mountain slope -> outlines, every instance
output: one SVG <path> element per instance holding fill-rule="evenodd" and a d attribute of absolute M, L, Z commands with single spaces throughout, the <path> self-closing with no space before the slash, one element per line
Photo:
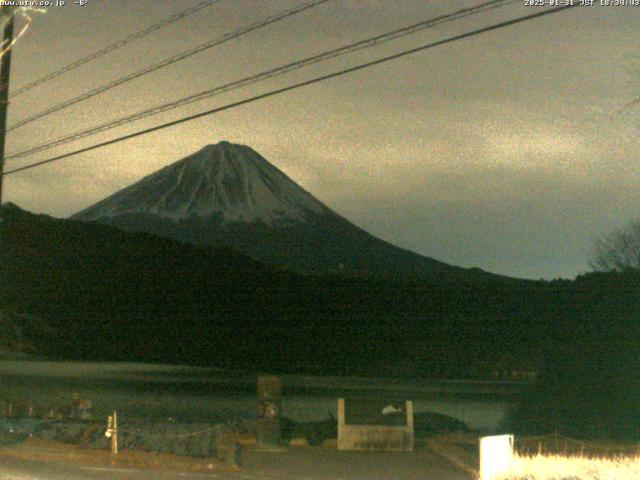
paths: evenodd
<path fill-rule="evenodd" d="M 358 277 L 372 277 L 398 281 L 482 281 L 495 277 L 478 269 L 462 269 L 394 246 L 369 234 L 325 206 L 249 147 L 222 142 L 216 145 L 210 145 L 192 155 L 154 173 L 73 216 L 76 220 L 100 222 L 128 230 L 147 232 L 197 245 L 231 248 L 264 263 L 284 267 L 300 273 L 326 274 L 340 273 Z"/>

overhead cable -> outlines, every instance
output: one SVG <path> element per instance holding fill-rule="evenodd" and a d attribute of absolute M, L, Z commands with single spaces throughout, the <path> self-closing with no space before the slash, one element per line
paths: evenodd
<path fill-rule="evenodd" d="M 15 97 L 81 66 L 124 46 L 133 41 L 143 37 L 163 28 L 199 11 L 221 1 L 222 0 L 206 0 L 164 19 L 159 22 L 148 27 L 143 30 L 131 34 L 126 37 L 62 67 L 17 89 L 11 93 L 11 99 Z"/>
<path fill-rule="evenodd" d="M 283 11 L 275 15 L 268 17 L 250 25 L 234 31 L 168 58 L 162 61 L 125 76 L 73 98 L 69 99 L 19 121 L 7 128 L 8 133 L 18 128 L 93 97 L 145 75 L 181 61 L 203 51 L 207 50 L 253 31 L 297 14 L 301 12 L 325 3 L 331 0 L 314 0 Z"/>
<path fill-rule="evenodd" d="M 474 36 L 532 20 L 545 16 L 559 13 L 578 6 L 579 4 L 569 5 L 548 9 L 532 14 L 505 21 L 445 39 L 410 49 L 328 74 L 316 77 L 312 79 L 297 83 L 219 107 L 155 126 L 70 152 L 7 171 L 2 175 L 4 176 L 16 173 L 68 158 L 83 153 L 91 151 L 164 129 L 200 118 L 228 110 L 260 100 L 351 73 L 422 51 L 468 38 Z"/>
<path fill-rule="evenodd" d="M 304 67 L 397 39 L 447 22 L 451 22 L 465 17 L 482 13 L 488 10 L 503 7 L 507 5 L 520 2 L 520 0 L 494 0 L 469 8 L 462 9 L 452 13 L 425 20 L 409 26 L 391 31 L 290 63 L 244 78 L 169 102 L 126 115 L 43 143 L 22 151 L 7 156 L 6 160 L 24 157 L 91 136 L 137 121 L 233 90 L 291 72 Z"/>

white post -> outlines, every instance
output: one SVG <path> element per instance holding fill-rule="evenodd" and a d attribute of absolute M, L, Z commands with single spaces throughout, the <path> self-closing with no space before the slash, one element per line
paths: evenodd
<path fill-rule="evenodd" d="M 112 416 L 108 416 L 108 422 L 107 429 L 105 433 L 105 436 L 111 439 L 111 453 L 115 455 L 119 454 L 118 453 L 118 440 L 117 436 L 118 432 L 117 423 L 117 414 L 115 410 Z"/>
<path fill-rule="evenodd" d="M 118 453 L 118 432 L 117 415 L 116 411 L 114 411 L 113 416 L 113 434 L 111 440 L 112 438 L 112 453 L 115 455 L 119 454 Z"/>
<path fill-rule="evenodd" d="M 345 398 L 338 398 L 338 421 L 337 444 L 337 448 L 339 451 L 347 449 L 346 445 L 347 443 L 345 422 L 346 424 L 345 402 Z"/>
<path fill-rule="evenodd" d="M 346 419 L 345 410 L 345 399 L 339 397 L 338 402 L 338 426 L 344 426 L 346 422 L 345 419 Z"/>
<path fill-rule="evenodd" d="M 414 420 L 413 401 L 409 400 L 407 400 L 405 405 L 406 415 L 406 420 L 407 426 L 410 431 L 414 431 Z"/>
<path fill-rule="evenodd" d="M 505 473 L 509 470 L 512 459 L 514 439 L 513 435 L 502 435 L 498 436 L 490 436 L 480 438 L 480 480 L 494 480 L 501 474 Z"/>

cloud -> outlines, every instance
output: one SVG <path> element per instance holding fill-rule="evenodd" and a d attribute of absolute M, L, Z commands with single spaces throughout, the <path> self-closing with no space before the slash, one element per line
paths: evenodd
<path fill-rule="evenodd" d="M 531 162 L 543 161 L 555 163 L 560 159 L 570 157 L 579 158 L 584 151 L 585 141 L 581 136 L 550 131 L 539 125 L 531 126 L 526 131 L 497 131 L 505 125 L 495 125 L 485 136 L 485 142 L 495 158 L 506 163 L 518 166 L 529 167 Z"/>

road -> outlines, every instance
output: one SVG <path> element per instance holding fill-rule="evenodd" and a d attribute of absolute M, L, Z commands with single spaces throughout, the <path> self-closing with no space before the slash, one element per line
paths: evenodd
<path fill-rule="evenodd" d="M 171 480 L 176 479 L 187 480 L 209 479 L 226 480 L 395 480 L 400 478 L 407 480 L 470 480 L 472 477 L 429 449 L 420 449 L 414 452 L 401 453 L 391 452 L 338 452 L 333 449 L 318 447 L 291 448 L 286 453 L 268 453 L 249 450 L 242 454 L 242 467 L 235 471 L 220 469 L 204 472 L 131 468 L 106 465 L 88 465 L 59 461 L 39 461 L 2 455 L 0 459 L 0 480 Z"/>

